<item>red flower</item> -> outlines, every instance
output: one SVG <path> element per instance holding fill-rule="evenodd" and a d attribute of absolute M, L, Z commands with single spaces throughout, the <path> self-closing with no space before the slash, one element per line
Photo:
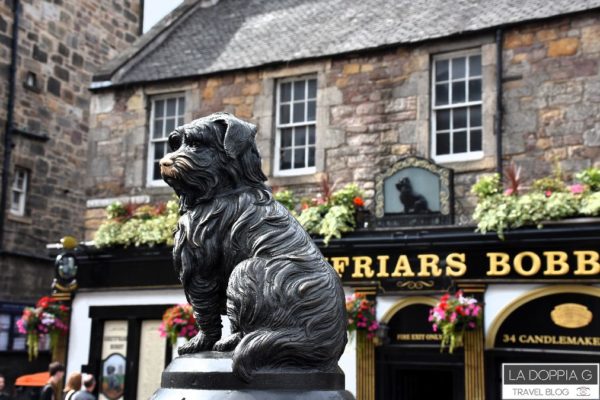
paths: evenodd
<path fill-rule="evenodd" d="M 354 205 L 358 207 L 362 207 L 364 206 L 364 202 L 362 198 L 357 196 L 353 200 Z"/>

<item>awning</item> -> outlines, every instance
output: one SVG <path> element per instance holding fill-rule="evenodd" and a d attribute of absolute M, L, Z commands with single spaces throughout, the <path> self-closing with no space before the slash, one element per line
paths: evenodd
<path fill-rule="evenodd" d="M 15 386 L 30 386 L 41 387 L 45 385 L 48 381 L 50 377 L 49 372 L 40 372 L 38 373 L 30 374 L 21 376 L 16 379 Z"/>

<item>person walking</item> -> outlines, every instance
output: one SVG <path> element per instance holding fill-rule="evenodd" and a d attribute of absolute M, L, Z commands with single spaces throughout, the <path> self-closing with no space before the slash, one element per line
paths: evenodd
<path fill-rule="evenodd" d="M 96 381 L 93 375 L 89 374 L 83 374 L 82 377 L 83 388 L 75 394 L 72 398 L 72 400 L 97 400 L 93 393 L 96 385 Z"/>
<path fill-rule="evenodd" d="M 82 383 L 82 374 L 79 372 L 73 372 L 68 376 L 67 382 L 63 391 L 64 392 L 64 396 L 63 400 L 72 400 L 75 393 L 81 389 Z"/>
<path fill-rule="evenodd" d="M 59 384 L 62 380 L 64 376 L 65 372 L 65 367 L 62 363 L 58 362 L 52 362 L 49 366 L 49 371 L 50 377 L 46 385 L 42 389 L 40 396 L 40 400 L 59 400 L 59 396 L 57 388 Z"/>

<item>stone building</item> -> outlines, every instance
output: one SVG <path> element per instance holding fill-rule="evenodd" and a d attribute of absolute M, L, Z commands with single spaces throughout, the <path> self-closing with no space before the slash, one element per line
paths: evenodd
<path fill-rule="evenodd" d="M 325 174 L 340 186 L 354 181 L 364 190 L 367 208 L 376 213 L 377 179 L 409 155 L 429 159 L 439 166 L 453 170 L 454 221 L 442 227 L 404 227 L 389 236 L 368 233 L 382 245 L 414 251 L 440 243 L 440 247 L 469 243 L 476 249 L 480 239 L 473 232 L 472 214 L 477 200 L 469 191 L 480 175 L 502 170 L 513 162 L 522 167 L 528 181 L 549 175 L 557 164 L 567 178 L 587 167 L 600 165 L 600 2 L 594 0 L 520 1 L 386 2 L 378 0 L 326 1 L 283 0 L 278 2 L 222 0 L 185 2 L 161 29 L 141 38 L 131 51 L 112 61 L 93 77 L 85 229 L 89 240 L 105 216 L 104 207 L 116 200 L 137 203 L 168 199 L 173 193 L 160 179 L 157 161 L 167 152 L 166 137 L 179 124 L 218 111 L 227 111 L 258 126 L 257 140 L 270 185 L 314 194 Z M 486 393 L 498 394 L 497 384 L 483 385 L 483 335 L 458 358 L 437 359 L 435 355 L 414 355 L 424 363 L 437 363 L 441 371 L 459 365 L 458 375 L 446 376 L 444 382 L 454 387 L 453 398 L 483 399 Z M 510 286 L 515 282 L 469 283 L 466 287 L 490 305 L 485 330 L 492 328 L 502 306 L 548 282 L 536 279 L 520 286 Z M 348 381 L 362 399 L 371 399 L 375 392 L 373 354 L 360 354 L 357 364 L 346 370 Z M 142 304 L 130 294 L 115 293 L 110 303 L 89 292 L 74 298 L 78 315 L 86 315 L 91 306 L 101 316 L 101 306 Z M 153 284 L 144 276 L 144 288 L 156 290 L 154 297 L 146 290 L 143 304 L 165 304 L 180 300 L 169 279 Z M 412 304 L 403 293 L 380 298 L 378 314 L 385 322 L 393 321 L 393 313 Z M 69 354 L 70 369 L 86 363 L 89 346 L 70 341 L 84 356 Z M 508 242 L 486 240 L 491 248 L 514 247 L 536 233 L 527 232 Z M 582 286 L 598 297 L 599 271 Z M 99 336 L 100 316 L 80 331 Z M 119 265 L 119 255 L 112 254 L 106 268 L 135 263 L 133 257 Z M 156 262 L 159 249 L 139 261 L 150 269 Z M 351 254 L 361 241 L 335 242 Z M 548 230 L 548 241 L 566 239 L 566 232 Z M 84 255 L 86 261 L 102 269 L 103 258 Z M 370 264 L 354 264 L 356 274 L 371 270 Z M 422 304 L 431 304 L 432 298 L 417 297 Z M 340 271 L 347 265 L 338 259 Z M 407 386 L 412 378 L 402 375 Z M 341 254 L 333 245 L 332 255 Z"/>
<path fill-rule="evenodd" d="M 91 94 L 88 89 L 96 68 L 119 54 L 136 40 L 141 31 L 139 0 L 116 0 L 112 2 L 69 0 L 8 0 L 0 2 L 0 123 L 3 169 L 0 214 L 0 372 L 7 374 L 8 381 L 24 371 L 39 371 L 47 368 L 48 354 L 43 351 L 37 364 L 27 364 L 24 338 L 16 333 L 15 322 L 25 305 L 32 305 L 40 296 L 49 294 L 54 271 L 53 260 L 47 257 L 45 247 L 48 242 L 55 242 L 67 233 L 81 238 L 86 197 L 85 184 Z"/>

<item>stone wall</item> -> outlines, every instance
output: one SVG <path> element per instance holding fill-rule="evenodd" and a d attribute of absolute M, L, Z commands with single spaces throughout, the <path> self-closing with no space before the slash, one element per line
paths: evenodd
<path fill-rule="evenodd" d="M 373 207 L 375 179 L 399 159 L 410 154 L 428 157 L 430 153 L 430 79 L 431 57 L 439 53 L 477 48 L 481 50 L 484 88 L 483 95 L 484 157 L 479 160 L 446 164 L 455 170 L 457 224 L 470 224 L 475 200 L 469 192 L 471 186 L 482 173 L 494 172 L 496 168 L 496 149 L 494 129 L 496 86 L 496 47 L 493 32 L 473 35 L 366 53 L 237 73 L 231 73 L 161 86 L 152 85 L 122 91 L 118 89 L 99 92 L 94 96 L 92 111 L 92 129 L 95 133 L 90 145 L 92 162 L 88 171 L 95 176 L 88 187 L 89 197 L 100 198 L 146 193 L 156 198 L 169 196 L 170 188 L 145 188 L 145 164 L 148 142 L 147 125 L 149 100 L 153 94 L 181 91 L 186 93 L 187 109 L 186 121 L 223 109 L 259 125 L 257 139 L 264 161 L 263 166 L 274 186 L 291 188 L 300 193 L 313 193 L 319 190 L 320 179 L 326 172 L 339 187 L 348 182 L 357 182 L 365 190 L 368 207 Z M 507 30 L 503 47 L 504 165 L 513 160 L 522 165 L 528 181 L 549 174 L 554 158 L 558 161 L 567 177 L 584 167 L 594 164 L 599 165 L 600 131 L 598 54 L 599 48 L 600 16 L 579 16 L 523 25 Z M 297 177 L 272 177 L 274 87 L 276 78 L 312 74 L 318 76 L 317 123 L 317 174 Z M 103 212 L 89 209 L 88 234 L 89 239 Z"/>
<path fill-rule="evenodd" d="M 16 166 L 30 170 L 31 180 L 28 187 L 25 217 L 15 216 L 7 212 L 5 227 L 5 251 L 43 256 L 46 252 L 45 245 L 50 242 L 57 242 L 62 236 L 70 234 L 83 240 L 83 219 L 86 197 L 84 189 L 86 179 L 87 143 L 89 131 L 90 83 L 95 69 L 117 55 L 137 38 L 139 28 L 140 0 L 116 0 L 109 2 L 86 0 L 20 0 L 21 7 L 15 101 L 14 126 L 20 133 L 13 137 L 14 146 L 11 163 L 11 175 Z M 12 29 L 12 0 L 0 2 L 0 131 L 4 138 Z M 39 262 L 30 263 L 27 258 L 3 258 L 2 264 L 23 268 L 30 264 L 41 268 Z M 26 87 L 25 82 L 28 74 L 34 74 L 37 80 L 35 87 Z M 47 292 L 51 281 L 46 281 L 42 289 Z M 10 283 L 18 290 L 18 285 L 13 278 Z M 51 273 L 51 265 L 46 263 L 46 269 Z M 47 272 L 37 275 L 47 277 Z"/>
<path fill-rule="evenodd" d="M 139 26 L 140 0 L 117 0 L 110 2 L 83 0 L 21 0 L 21 9 L 14 120 L 14 128 L 34 135 L 15 135 L 11 169 L 17 166 L 30 170 L 31 178 L 27 195 L 26 215 L 22 218 L 7 214 L 5 241 L 7 250 L 41 255 L 45 253 L 45 243 L 56 241 L 68 233 L 83 239 L 82 219 L 85 206 L 84 183 L 86 179 L 87 142 L 89 129 L 90 93 L 88 89 L 95 69 L 117 55 L 137 38 Z M 0 115 L 3 135 L 5 126 L 8 71 L 12 23 L 11 0 L 0 3 L 1 100 Z M 27 88 L 24 83 L 28 74 L 35 74 L 37 82 L 35 87 Z"/>

